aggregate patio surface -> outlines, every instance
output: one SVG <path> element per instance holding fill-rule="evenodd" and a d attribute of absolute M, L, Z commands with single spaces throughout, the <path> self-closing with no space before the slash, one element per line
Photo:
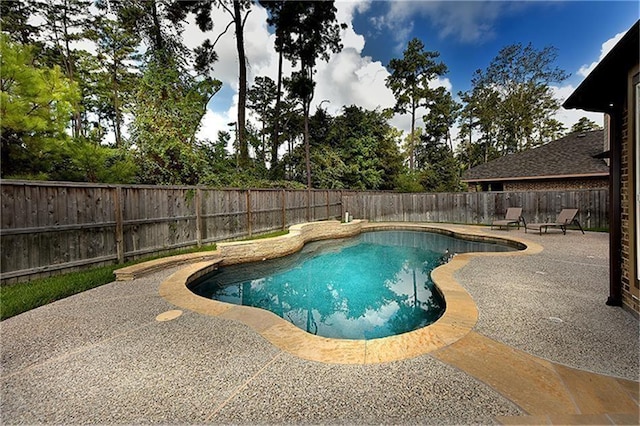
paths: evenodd
<path fill-rule="evenodd" d="M 113 424 L 150 423 L 177 424 L 639 424 L 639 320 L 621 308 L 605 306 L 608 293 L 608 234 L 574 231 L 524 234 L 524 230 L 490 230 L 487 226 L 482 232 L 502 236 L 516 236 L 544 246 L 541 253 L 523 256 L 474 258 L 454 275 L 478 306 L 479 321 L 465 337 L 434 352 L 404 360 L 372 364 L 334 364 L 304 360 L 276 347 L 251 328 L 232 319 L 184 310 L 178 317 L 169 312 L 180 309 L 160 296 L 160 284 L 181 267 L 160 271 L 132 281 L 114 282 L 0 322 L 1 385 L 0 416 L 1 424 Z"/>

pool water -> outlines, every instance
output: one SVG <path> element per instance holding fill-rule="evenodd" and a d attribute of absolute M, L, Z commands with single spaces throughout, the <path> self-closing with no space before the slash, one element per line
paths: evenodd
<path fill-rule="evenodd" d="M 462 240 L 435 233 L 412 231 L 379 231 L 364 233 L 352 238 L 307 243 L 300 252 L 282 258 L 261 262 L 224 267 L 193 283 L 189 288 L 196 294 L 219 301 L 269 310 L 309 333 L 331 338 L 350 339 L 369 339 L 385 337 L 411 331 L 433 323 L 444 313 L 445 303 L 430 278 L 431 271 L 448 260 L 454 253 L 486 251 L 509 251 L 516 250 L 508 246 Z"/>

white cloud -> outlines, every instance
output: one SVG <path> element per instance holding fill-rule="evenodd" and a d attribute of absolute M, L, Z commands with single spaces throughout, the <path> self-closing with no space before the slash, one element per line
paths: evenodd
<path fill-rule="evenodd" d="M 329 100 L 322 106 L 334 114 L 338 113 L 345 105 L 357 104 L 365 108 L 388 107 L 393 100 L 392 94 L 384 85 L 387 72 L 380 62 L 373 62 L 370 57 L 361 57 L 365 42 L 363 35 L 356 34 L 351 23 L 353 15 L 356 11 L 366 10 L 370 2 L 336 2 L 338 22 L 346 22 L 347 27 L 342 33 L 343 52 L 332 55 L 328 63 L 319 61 L 315 78 L 317 85 L 312 109 L 323 100 Z M 275 80 L 277 76 L 278 56 L 274 46 L 274 36 L 269 33 L 266 23 L 266 10 L 256 6 L 251 12 L 245 25 L 245 47 L 248 64 L 248 82 L 250 86 L 255 76 L 268 76 Z M 219 59 L 215 65 L 215 77 L 221 80 L 225 86 L 237 93 L 238 85 L 238 59 L 233 32 L 231 28 L 220 40 L 216 46 L 216 51 Z M 236 119 L 237 94 L 229 107 L 220 105 L 220 99 L 213 98 L 208 111 L 203 120 L 199 137 L 215 138 L 219 130 L 228 131 L 227 123 Z M 224 11 L 214 10 L 213 15 L 214 22 L 219 23 L 212 33 L 203 35 L 192 22 L 187 28 L 185 34 L 189 47 L 195 47 L 205 38 L 214 39 L 223 30 L 230 18 Z M 292 70 L 291 64 L 285 60 L 283 73 L 288 76 Z"/>
<path fill-rule="evenodd" d="M 210 110 L 207 111 L 203 119 L 198 135 L 199 138 L 203 139 L 207 139 L 213 142 L 217 140 L 219 131 L 233 131 L 232 127 L 228 126 L 228 123 L 235 121 L 234 114 L 235 116 L 235 109 L 227 111 L 226 113 L 216 113 Z"/>
<path fill-rule="evenodd" d="M 219 59 L 214 65 L 213 75 L 222 82 L 224 87 L 229 88 L 233 91 L 234 95 L 230 100 L 224 98 L 219 94 L 214 96 L 210 102 L 208 110 L 203 119 L 198 137 L 215 140 L 219 131 L 230 131 L 228 124 L 237 120 L 238 84 L 238 58 L 234 30 L 233 26 L 219 38 L 215 49 Z M 262 7 L 253 7 L 247 19 L 244 30 L 245 52 L 247 60 L 247 81 L 250 86 L 256 76 L 265 75 L 275 79 L 277 70 L 277 56 L 274 46 L 274 36 L 270 34 L 266 24 L 267 14 Z M 216 24 L 213 31 L 203 34 L 197 27 L 191 18 L 184 32 L 185 44 L 191 48 L 198 46 L 204 39 L 208 38 L 213 42 L 224 30 L 231 18 L 227 12 L 221 9 L 212 8 L 212 18 Z"/>
<path fill-rule="evenodd" d="M 245 23 L 244 34 L 244 43 L 247 62 L 248 81 L 251 82 L 256 75 L 256 71 L 270 66 L 275 55 L 274 42 L 274 36 L 269 33 L 266 22 L 267 14 L 262 7 L 253 7 Z M 215 48 L 219 60 L 214 64 L 214 75 L 226 85 L 231 86 L 234 90 L 238 90 L 238 61 L 234 30 L 233 25 L 220 37 Z M 201 44 L 204 39 L 208 38 L 213 42 L 224 30 L 231 20 L 231 16 L 225 10 L 212 7 L 212 18 L 215 24 L 214 30 L 203 34 L 194 23 L 194 17 L 190 16 L 183 35 L 185 43 L 191 49 Z"/>
<path fill-rule="evenodd" d="M 361 52 L 352 48 L 348 48 L 335 55 L 326 63 L 319 64 L 316 78 L 317 86 L 314 101 L 314 105 L 324 100 L 329 100 L 330 106 L 326 109 L 335 115 L 342 107 L 354 104 L 366 109 L 385 108 L 392 107 L 395 101 L 392 93 L 385 85 L 385 79 L 389 74 L 379 61 L 372 61 L 370 57 L 362 57 Z"/>
<path fill-rule="evenodd" d="M 564 124 L 569 130 L 581 117 L 586 117 L 595 122 L 599 125 L 603 127 L 604 117 L 602 113 L 598 113 L 590 112 L 578 109 L 568 109 L 561 108 L 557 113 L 555 118 Z M 586 63 L 575 73 L 583 77 L 588 76 L 595 68 L 598 64 L 620 40 L 626 32 L 622 32 L 617 34 L 603 43 L 602 42 L 600 54 L 598 60 L 588 65 Z M 560 87 L 551 87 L 556 98 L 562 103 L 576 90 L 572 85 L 567 85 Z"/>
<path fill-rule="evenodd" d="M 322 107 L 333 115 L 339 114 L 344 106 L 357 105 L 365 109 L 390 108 L 395 104 L 395 99 L 391 91 L 384 85 L 389 73 L 382 63 L 362 54 L 365 44 L 364 36 L 355 32 L 352 23 L 354 13 L 368 9 L 370 1 L 336 2 L 338 21 L 346 23 L 348 27 L 341 33 L 341 40 L 344 47 L 341 52 L 331 55 L 328 62 L 317 62 L 315 78 L 316 88 L 311 112 L 323 101 Z M 221 80 L 226 87 L 231 88 L 235 95 L 228 105 L 224 104 L 221 97 L 214 97 L 205 116 L 198 136 L 202 138 L 216 139 L 218 131 L 229 131 L 228 123 L 236 120 L 237 109 L 238 67 L 235 39 L 232 28 L 219 40 L 216 50 L 219 58 L 215 66 L 215 77 Z M 275 80 L 277 76 L 278 57 L 274 47 L 274 36 L 270 34 L 266 25 L 266 10 L 256 6 L 249 15 L 245 27 L 245 48 L 248 61 L 248 82 L 250 86 L 255 76 L 268 76 Z M 224 11 L 214 11 L 213 18 L 217 25 L 213 32 L 203 35 L 192 22 L 185 31 L 189 47 L 195 47 L 205 38 L 215 39 L 224 28 L 230 18 Z M 390 124 L 406 132 L 410 131 L 410 115 L 395 115 Z M 448 78 L 442 78 L 433 81 L 429 86 L 436 87 L 442 86 L 451 91 L 453 86 Z M 292 70 L 291 64 L 284 60 L 284 75 L 289 75 Z M 421 117 L 427 112 L 418 110 L 416 126 L 422 125 Z"/>
<path fill-rule="evenodd" d="M 426 18 L 438 29 L 439 38 L 446 38 L 450 37 L 464 43 L 481 43 L 492 39 L 496 36 L 494 27 L 499 17 L 522 10 L 528 4 L 519 2 L 485 1 L 467 1 L 463 2 L 451 1 L 434 2 L 430 1 L 399 1 L 390 2 L 388 11 L 386 15 L 371 18 L 372 25 L 379 31 L 385 28 L 390 29 L 395 41 L 397 53 L 401 52 L 400 46 L 406 46 L 413 28 L 415 17 Z"/>
<path fill-rule="evenodd" d="M 609 52 L 622 38 L 625 34 L 625 31 L 617 34 L 613 37 L 602 44 L 599 59 L 589 65 L 585 64 L 578 70 L 577 74 L 585 77 L 589 75 L 598 64 Z"/>
<path fill-rule="evenodd" d="M 560 108 L 554 118 L 564 124 L 568 131 L 581 117 L 586 117 L 595 122 L 599 125 L 603 127 L 604 117 L 602 113 L 597 113 L 585 111 L 577 109 L 570 109 Z M 562 103 L 574 92 L 575 88 L 572 85 L 562 86 L 563 87 L 551 86 L 554 97 Z"/>

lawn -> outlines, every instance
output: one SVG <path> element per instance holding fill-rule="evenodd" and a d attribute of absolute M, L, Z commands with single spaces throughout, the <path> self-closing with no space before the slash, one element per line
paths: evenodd
<path fill-rule="evenodd" d="M 216 250 L 216 244 L 197 248 L 177 250 L 158 256 L 144 258 L 122 264 L 117 264 L 98 267 L 82 271 L 68 273 L 21 283 L 0 286 L 0 321 L 35 308 L 114 281 L 114 270 L 146 261 L 180 254 Z"/>

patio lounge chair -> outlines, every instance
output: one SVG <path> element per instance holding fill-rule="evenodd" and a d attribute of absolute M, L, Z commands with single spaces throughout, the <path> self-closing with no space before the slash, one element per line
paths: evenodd
<path fill-rule="evenodd" d="M 534 229 L 538 229 L 541 235 L 544 227 L 545 234 L 550 227 L 560 228 L 565 235 L 568 226 L 572 225 L 576 225 L 582 232 L 584 235 L 584 231 L 581 226 L 578 220 L 575 218 L 578 211 L 578 209 L 563 209 L 558 216 L 556 222 L 535 223 L 525 224 L 525 233 L 529 228 Z"/>
<path fill-rule="evenodd" d="M 520 228 L 520 222 L 522 221 L 526 229 L 526 224 L 522 215 L 522 208 L 510 207 L 512 208 L 508 208 L 504 220 L 497 220 L 493 221 L 491 225 L 492 230 L 494 226 L 499 228 L 504 227 L 508 230 L 510 225 L 517 225 L 518 229 Z"/>

